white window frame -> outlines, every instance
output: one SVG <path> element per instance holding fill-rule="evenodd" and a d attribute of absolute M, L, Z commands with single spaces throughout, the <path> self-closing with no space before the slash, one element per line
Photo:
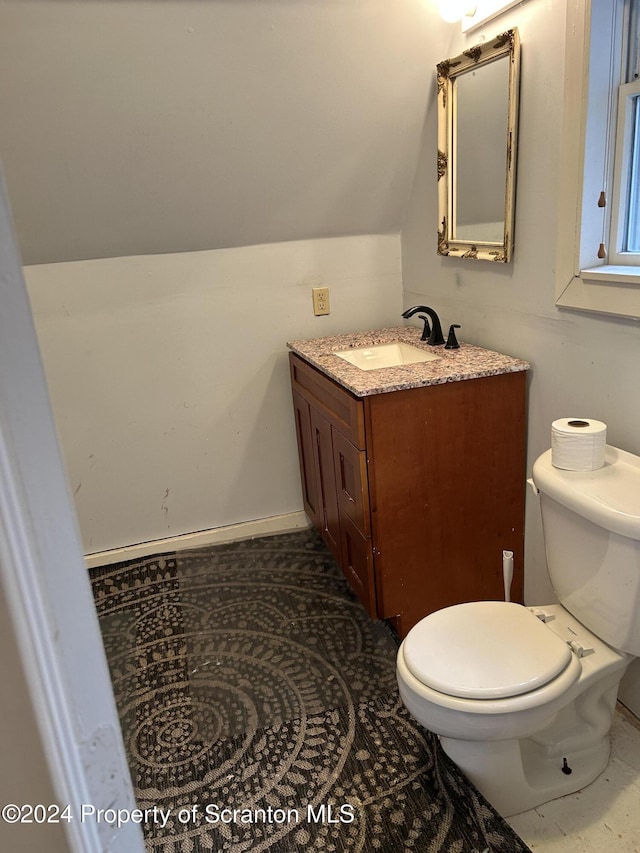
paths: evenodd
<path fill-rule="evenodd" d="M 627 228 L 629 186 L 628 181 L 633 153 L 633 139 L 638 117 L 634 103 L 640 96 L 640 78 L 632 82 L 621 85 L 619 89 L 614 172 L 614 185 L 612 199 L 609 258 L 611 264 L 630 266 L 640 266 L 640 252 L 625 252 L 625 243 Z M 634 177 L 636 182 L 640 177 L 637 171 Z M 638 138 L 636 146 L 640 143 Z M 640 215 L 637 211 L 636 216 Z"/>
<path fill-rule="evenodd" d="M 640 267 L 611 261 L 621 259 L 615 253 L 604 258 L 597 257 L 600 244 L 608 246 L 613 204 L 613 169 L 618 91 L 621 80 L 621 47 L 624 0 L 571 0 L 567 5 L 563 131 L 560 164 L 560 194 L 556 278 L 556 303 L 558 307 L 640 319 Z M 606 207 L 598 207 L 598 199 L 604 190 L 607 201 Z"/>

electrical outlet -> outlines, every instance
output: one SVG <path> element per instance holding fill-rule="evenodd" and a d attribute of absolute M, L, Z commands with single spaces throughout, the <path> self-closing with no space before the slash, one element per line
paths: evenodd
<path fill-rule="evenodd" d="M 316 316 L 323 315 L 327 315 L 330 313 L 329 300 L 329 287 L 313 287 L 312 292 L 314 313 Z"/>

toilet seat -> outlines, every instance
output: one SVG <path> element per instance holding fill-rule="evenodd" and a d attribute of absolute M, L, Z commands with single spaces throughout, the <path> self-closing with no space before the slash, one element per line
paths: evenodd
<path fill-rule="evenodd" d="M 528 609 L 518 604 L 499 601 L 482 601 L 455 605 L 432 613 L 412 628 L 403 643 L 404 664 L 413 677 L 424 686 L 450 697 L 469 700 L 502 700 L 539 690 L 562 674 L 572 662 L 572 655 L 568 645 Z"/>

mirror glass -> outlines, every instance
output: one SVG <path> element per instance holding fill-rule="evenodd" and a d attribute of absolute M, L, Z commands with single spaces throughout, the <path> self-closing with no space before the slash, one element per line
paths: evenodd
<path fill-rule="evenodd" d="M 511 259 L 513 247 L 513 229 L 519 45 L 516 30 L 511 30 L 486 43 L 438 65 L 438 174 L 440 227 L 438 235 L 438 252 L 443 255 L 507 262 Z"/>

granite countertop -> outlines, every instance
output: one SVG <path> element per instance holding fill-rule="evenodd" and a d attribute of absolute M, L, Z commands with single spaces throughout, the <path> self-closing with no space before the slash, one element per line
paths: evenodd
<path fill-rule="evenodd" d="M 399 327 L 325 337 L 301 341 L 291 341 L 286 344 L 291 350 L 357 396 L 361 397 L 388 392 L 527 370 L 531 367 L 527 362 L 460 341 L 460 349 L 445 350 L 444 346 L 432 347 L 420 341 L 421 329 L 410 325 Z M 338 351 L 394 341 L 401 341 L 438 355 L 438 359 L 428 362 L 371 370 L 362 370 L 332 353 Z"/>

